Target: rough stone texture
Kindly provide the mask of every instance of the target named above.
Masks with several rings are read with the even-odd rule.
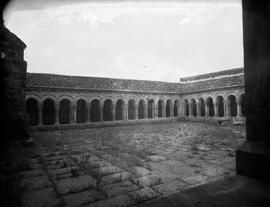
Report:
[[[25,192],[23,196],[24,206],[54,206],[58,204],[65,206],[134,206],[146,204],[154,199],[167,196],[196,186],[235,174],[235,156],[234,151],[244,140],[245,135],[243,126],[224,126],[208,123],[186,123],[163,124],[144,126],[109,127],[104,130],[99,128],[88,130],[68,130],[60,133],[56,131],[50,132],[46,131],[33,133],[32,135],[42,157],[31,161],[31,163],[39,163],[44,167],[21,172],[22,177],[26,179]],[[55,145],[53,140],[60,138],[61,144]],[[42,179],[50,186],[43,185]],[[39,198],[43,192],[45,197]]]
[[[45,188],[38,190],[34,191],[30,191],[26,193],[22,196],[22,202],[24,207],[54,207],[58,206],[61,202],[61,201],[57,196],[53,188]]]
[[[1,147],[5,147],[5,143],[15,140],[27,138],[29,137],[28,126],[28,120],[27,115],[25,111],[25,91],[24,91],[26,84],[26,63],[23,56],[24,50],[26,46],[16,35],[12,33],[6,28],[2,25],[0,25],[0,61],[1,93],[1,106],[0,108],[1,118],[0,118],[3,131],[2,132],[5,136],[3,137]]]

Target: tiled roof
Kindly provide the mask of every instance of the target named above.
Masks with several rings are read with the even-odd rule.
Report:
[[[179,83],[172,83],[155,81],[151,81],[120,79],[104,78],[94,77],[72,76],[51,74],[39,73],[27,73],[27,88],[45,88],[62,89],[89,90],[116,90],[127,91],[150,92],[161,92],[170,93],[170,92],[174,93],[179,92]]]
[[[203,81],[200,81],[188,83],[184,83],[180,84],[181,91],[184,93],[195,92],[207,90],[212,90],[217,89],[228,88],[238,86],[244,86],[244,76],[242,73],[241,75],[225,77],[223,78],[211,79]]]
[[[219,77],[232,76],[242,74],[244,73],[244,69],[242,68],[235,68],[237,69],[232,69],[219,71],[217,72],[209,73],[198,75],[186,77],[180,78],[180,82],[190,82],[202,80],[206,79],[210,79]]]
[[[121,79],[103,78],[95,77],[73,76],[51,74],[39,73],[27,73],[27,89],[44,89],[67,90],[97,90],[114,91],[147,92],[170,93],[186,93],[227,88],[233,87],[244,86],[244,80],[243,69],[236,69],[235,71],[231,70],[223,71],[215,73],[201,75],[199,76],[203,78],[186,77],[186,82],[174,83],[154,81],[137,80]],[[216,74],[214,78],[213,74]]]

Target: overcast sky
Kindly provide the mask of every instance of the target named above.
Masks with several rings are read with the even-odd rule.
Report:
[[[8,8],[5,14],[5,22],[8,28],[22,39],[27,45],[25,52],[25,58],[28,63],[28,72],[56,73],[60,74],[122,78],[178,82],[180,77],[239,67],[243,67],[242,17],[241,4],[238,0],[225,1],[206,0],[196,1],[186,0],[174,2],[149,0],[145,1],[133,1],[129,2],[119,1],[113,3],[105,0],[99,3],[83,0],[66,0],[64,5],[61,0],[48,1],[32,0],[18,0]]]

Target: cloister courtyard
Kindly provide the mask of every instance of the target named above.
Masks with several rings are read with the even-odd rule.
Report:
[[[153,199],[165,196],[226,177],[235,175],[235,150],[245,141],[245,126],[226,123],[220,125],[216,123],[202,122],[180,122],[176,123],[169,123],[146,125],[112,126],[98,128],[46,131],[36,131],[31,133],[34,143],[34,148],[27,162],[27,167],[20,172],[20,185],[23,190],[22,200],[24,206],[118,206],[140,206]]]

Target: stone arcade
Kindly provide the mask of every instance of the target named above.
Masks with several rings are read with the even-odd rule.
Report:
[[[104,122],[111,122],[136,120],[175,119],[178,117],[186,117],[190,119],[198,119],[213,120],[219,117],[237,117],[242,117],[245,115],[244,96],[244,84],[243,69],[241,68],[190,77],[181,78],[179,83],[117,79],[89,77],[70,76],[47,74],[28,73],[26,87],[26,110],[29,115],[30,126],[55,125],[59,125],[81,123]]]

